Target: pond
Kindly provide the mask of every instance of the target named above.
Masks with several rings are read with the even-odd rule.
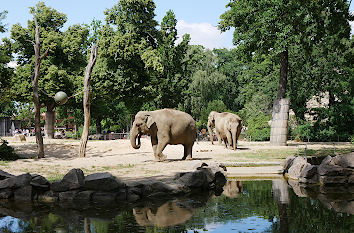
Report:
[[[250,181],[228,180],[223,193],[218,196],[212,193],[207,193],[186,197],[180,197],[173,200],[152,200],[148,202],[131,205],[109,206],[96,206],[50,205],[29,204],[6,202],[0,202],[0,232],[41,232],[45,233],[56,232],[64,233],[69,232],[99,233],[114,232],[247,232],[354,232],[354,197],[353,192],[343,193],[336,188],[330,189],[330,193],[318,188],[310,189],[291,188],[285,180],[278,179],[274,180]]]

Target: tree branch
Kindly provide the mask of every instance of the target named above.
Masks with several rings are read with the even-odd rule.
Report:
[[[41,55],[40,59],[42,60],[43,59],[48,55],[50,48],[46,48],[48,49]]]

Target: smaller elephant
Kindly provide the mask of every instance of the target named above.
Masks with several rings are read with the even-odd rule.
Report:
[[[167,158],[161,153],[168,144],[173,145],[182,144],[184,147],[184,155],[182,159],[192,159],[192,149],[196,138],[197,128],[194,119],[188,114],[184,112],[172,109],[160,109],[162,110],[150,111],[141,111],[136,114],[130,134],[130,139],[132,147],[136,149],[140,149],[140,137],[143,135],[149,134],[151,138],[151,142],[155,158],[155,161],[163,161]],[[136,143],[136,139],[138,139],[138,146]]]
[[[219,144],[221,144],[221,140],[223,140],[226,148],[229,147],[234,150],[236,150],[237,144],[238,139],[241,132],[242,126],[242,121],[240,117],[235,114],[227,112],[218,113],[218,112],[213,111],[209,113],[208,122],[208,129],[211,140],[211,143],[214,144],[213,139],[212,127],[215,127],[215,131],[218,139]]]
[[[241,181],[228,180],[224,186],[223,189],[224,189],[222,194],[230,198],[236,198],[238,197],[241,192],[242,194],[243,186],[243,182]]]
[[[164,227],[173,226],[177,225],[182,224],[190,219],[194,214],[195,210],[180,205],[177,201],[170,201],[157,208],[151,208],[147,207],[143,208],[134,208],[133,213],[136,219],[136,222],[141,226],[151,226]]]

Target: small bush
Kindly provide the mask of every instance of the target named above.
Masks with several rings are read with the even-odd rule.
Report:
[[[296,138],[298,138],[303,141],[311,140],[313,136],[312,133],[312,127],[310,123],[305,123],[307,124],[299,125],[294,129],[293,135],[294,134]]]
[[[259,114],[248,119],[248,128],[246,132],[247,136],[250,137],[252,141],[266,141],[270,139],[270,127],[268,123],[268,121],[272,118],[268,115],[264,114]]]
[[[19,159],[18,155],[15,152],[13,147],[6,145],[9,143],[6,140],[0,139],[1,140],[0,151],[0,160],[7,161],[11,161]]]

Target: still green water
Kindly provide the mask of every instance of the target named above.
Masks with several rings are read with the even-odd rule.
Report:
[[[290,188],[286,181],[279,180],[271,181],[228,181],[221,195],[216,196],[212,193],[180,198],[168,201],[158,200],[131,205],[85,207],[65,205],[26,205],[19,203],[10,203],[0,202],[0,232],[36,232],[51,233],[82,232],[87,233],[128,232],[354,232],[354,199],[352,193],[343,193],[335,188],[330,193],[326,193],[322,190],[307,190],[304,195],[304,190],[298,187]]]

